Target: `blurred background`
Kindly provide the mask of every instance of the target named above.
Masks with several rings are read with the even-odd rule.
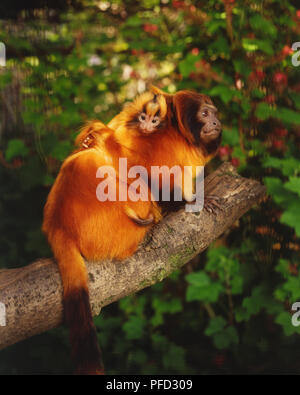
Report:
[[[95,118],[107,122],[120,111],[124,104],[146,89],[150,82],[171,93],[183,89],[192,89],[210,95],[217,106],[224,126],[223,143],[217,158],[208,165],[211,171],[223,161],[231,161],[242,175],[260,180],[267,186],[269,197],[261,206],[253,208],[205,252],[163,282],[105,308],[95,320],[108,374],[241,374],[273,374],[300,373],[300,326],[292,326],[292,303],[300,300],[299,250],[300,246],[300,112],[300,67],[293,66],[292,58],[300,59],[290,46],[300,40],[300,9],[298,1],[274,0],[211,0],[201,1],[179,0],[105,1],[83,0],[29,0],[25,2],[7,1],[0,2],[0,41],[6,45],[6,66],[0,69],[0,268],[23,267],[38,258],[51,256],[51,252],[41,232],[42,211],[47,195],[64,158],[71,152],[74,138],[85,121]],[[0,374],[55,374],[71,372],[67,331],[61,327],[0,351]]]

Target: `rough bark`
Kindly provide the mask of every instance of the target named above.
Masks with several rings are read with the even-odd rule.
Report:
[[[186,213],[183,209],[168,216],[159,224],[152,229],[146,239],[135,254],[130,258],[122,262],[109,261],[101,262],[86,262],[89,275],[89,287],[93,314],[98,315],[102,307],[162,280],[175,270],[179,268],[205,249],[249,209],[255,204],[260,202],[265,196],[265,187],[256,181],[240,177],[230,163],[225,163],[220,168],[205,179],[205,194],[212,194],[220,197],[223,210],[214,214],[203,210],[199,213]],[[6,326],[0,326],[0,349],[60,325],[63,319],[62,298],[62,287],[57,266],[52,259],[41,259],[25,267],[17,269],[0,270],[0,303],[5,303],[6,317]]]

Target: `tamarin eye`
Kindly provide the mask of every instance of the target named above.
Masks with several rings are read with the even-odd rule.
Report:
[[[146,114],[144,113],[142,113],[139,118],[139,120],[145,121],[146,119]]]
[[[154,124],[159,122],[159,118],[158,117],[154,117],[156,118],[153,118],[152,123]]]

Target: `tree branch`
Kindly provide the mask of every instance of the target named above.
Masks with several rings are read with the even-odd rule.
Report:
[[[226,162],[220,168],[205,179],[205,194],[212,194],[221,198],[223,210],[213,214],[203,210],[199,213],[186,213],[183,209],[166,217],[162,222],[153,228],[136,253],[130,258],[122,262],[108,261],[95,263],[89,262],[87,266],[89,274],[89,287],[93,314],[99,314],[102,307],[162,280],[175,270],[179,268],[205,249],[239,218],[256,203],[260,202],[265,197],[265,187],[256,181],[243,178],[237,174],[233,166]],[[0,326],[0,349],[60,325],[63,319],[62,292],[62,287],[57,266],[52,259],[41,259],[23,268],[0,270],[0,302],[5,304],[6,314],[6,326]]]

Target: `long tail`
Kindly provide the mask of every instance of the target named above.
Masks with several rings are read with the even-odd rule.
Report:
[[[75,374],[104,374],[104,369],[101,356],[101,352],[98,344],[96,330],[93,321],[89,297],[87,273],[85,263],[80,253],[75,244],[70,240],[59,238],[52,246],[57,260],[62,280],[64,292],[64,312],[65,322],[69,329],[70,340],[72,352],[72,357],[75,367]]]

